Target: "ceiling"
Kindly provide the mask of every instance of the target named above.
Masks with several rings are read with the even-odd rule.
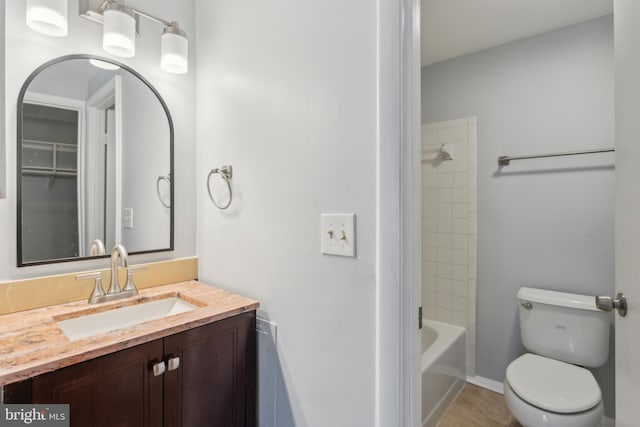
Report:
[[[423,66],[432,64],[477,51],[493,47],[538,34],[609,15],[613,13],[613,0],[421,0],[421,62]]]

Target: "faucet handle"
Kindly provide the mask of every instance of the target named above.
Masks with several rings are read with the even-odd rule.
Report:
[[[91,272],[79,274],[76,275],[76,280],[95,279],[101,278],[101,272],[99,271],[93,271]]]
[[[102,285],[102,277],[100,271],[95,271],[93,272],[85,273],[76,275],[76,280],[96,279],[95,280],[94,288],[89,298],[88,303],[96,303],[101,301],[105,294]]]
[[[134,281],[133,274],[134,272],[144,270],[149,267],[146,265],[138,265],[136,266],[129,266],[127,269],[127,279],[124,289],[123,287],[123,292],[128,291],[135,295],[137,294],[137,288]]]

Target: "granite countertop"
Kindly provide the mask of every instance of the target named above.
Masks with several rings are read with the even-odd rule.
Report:
[[[0,386],[15,382],[144,343],[246,312],[256,310],[259,306],[259,302],[236,294],[195,281],[183,282],[140,290],[138,296],[100,304],[88,304],[86,300],[8,314],[0,315]],[[56,322],[61,320],[163,298],[177,296],[199,307],[190,311],[154,320],[95,336],[74,341],[70,341],[62,331],[57,327]]]

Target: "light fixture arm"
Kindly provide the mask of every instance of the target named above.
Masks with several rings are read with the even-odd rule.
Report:
[[[176,25],[178,24],[174,21],[175,22],[170,22],[154,16],[133,8],[127,7],[125,8],[129,10],[129,11],[139,16],[155,22],[165,26],[171,26]]]
[[[168,21],[150,14],[142,11],[138,9],[127,6],[117,0],[105,0],[100,7],[100,10],[104,12],[108,8],[110,4],[118,5],[125,11],[138,16],[157,23],[178,32],[181,32],[184,37],[184,33],[179,28],[179,24],[175,21]]]

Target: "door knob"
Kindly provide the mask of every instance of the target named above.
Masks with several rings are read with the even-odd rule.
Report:
[[[611,311],[615,308],[617,310],[619,315],[622,317],[626,316],[627,312],[627,303],[626,298],[623,293],[618,293],[615,299],[605,296],[596,296],[595,300],[597,308],[604,311]]]

